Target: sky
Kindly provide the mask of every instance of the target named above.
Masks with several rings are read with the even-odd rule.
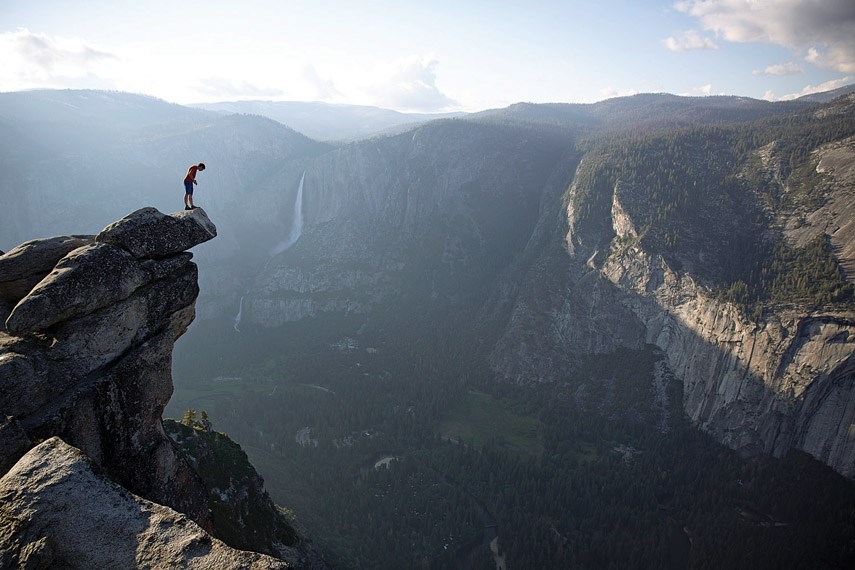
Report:
[[[501,107],[520,101],[589,103],[612,97],[647,92],[666,92],[684,95],[735,95],[778,101],[855,83],[855,0],[595,0],[589,1],[525,0],[395,0],[0,0],[0,92],[48,88],[106,89],[145,94],[181,104],[252,99],[306,101],[367,105],[418,112],[471,111]]]

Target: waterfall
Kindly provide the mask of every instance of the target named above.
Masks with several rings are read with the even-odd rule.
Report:
[[[305,173],[304,170],[299,184],[293,212],[291,228],[288,237],[271,249],[270,253],[271,257],[275,256],[283,252],[292,246],[300,237],[302,232],[303,223],[302,204]]]
[[[300,180],[295,201],[290,230],[286,239],[280,242],[270,250],[269,254],[271,259],[277,255],[285,251],[298,241],[302,233],[303,223],[302,205],[305,174],[304,170]],[[248,289],[240,299],[238,312],[235,317],[233,327],[236,332],[240,332],[239,327],[242,317],[242,309],[244,298],[249,293]],[[269,264],[270,260],[269,258],[263,269],[265,270]]]
[[[241,296],[239,304],[239,309],[235,317],[233,327],[236,332],[240,332],[238,327],[241,321],[242,315],[242,307],[245,296]]]

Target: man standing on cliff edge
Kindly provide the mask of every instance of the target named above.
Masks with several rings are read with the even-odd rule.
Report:
[[[196,208],[193,203],[193,186],[197,184],[196,177],[197,172],[206,170],[205,164],[200,162],[198,165],[192,165],[188,170],[184,179],[185,193],[184,200],[185,206],[185,210],[191,210]]]

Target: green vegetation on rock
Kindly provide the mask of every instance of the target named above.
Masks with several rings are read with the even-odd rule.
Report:
[[[294,545],[297,535],[284,514],[276,508],[264,489],[262,480],[239,445],[224,434],[207,430],[195,423],[187,424],[164,419],[164,429],[190,459],[208,489],[214,536],[235,548],[265,553],[275,553],[275,544]],[[188,412],[185,418],[196,415]]]

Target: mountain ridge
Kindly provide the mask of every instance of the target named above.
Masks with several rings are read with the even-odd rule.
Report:
[[[331,142],[347,142],[391,133],[428,121],[465,116],[467,113],[404,113],[384,108],[360,105],[335,104],[320,102],[244,100],[240,101],[190,104],[189,107],[224,113],[247,114],[264,116],[290,127],[316,140]]]

